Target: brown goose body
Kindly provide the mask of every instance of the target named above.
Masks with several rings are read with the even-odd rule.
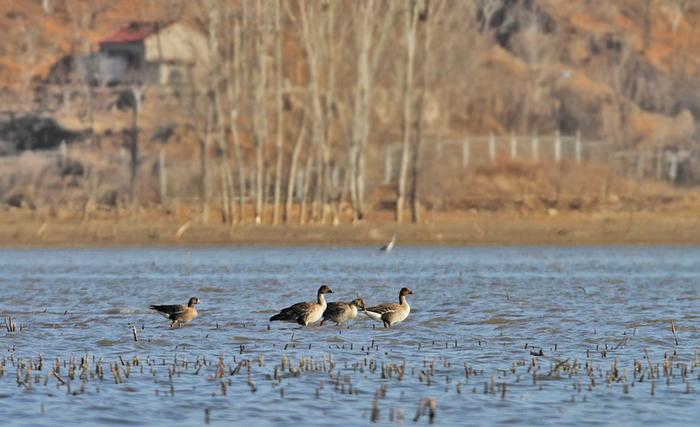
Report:
[[[415,293],[407,288],[402,288],[399,294],[399,303],[388,303],[366,308],[365,312],[367,316],[377,321],[381,321],[384,325],[384,327],[389,327],[406,319],[410,312],[410,306],[405,297]]]
[[[179,304],[167,305],[151,305],[149,308],[156,311],[173,322],[170,324],[171,329],[176,323],[179,327],[182,323],[187,323],[193,320],[197,317],[197,311],[195,305],[200,303],[199,298],[191,297],[186,305]]]
[[[333,321],[338,325],[355,319],[358,313],[358,309],[363,310],[365,309],[365,302],[360,298],[358,298],[349,303],[341,302],[336,302],[328,303],[326,309],[323,314],[323,318],[321,325],[327,320]]]
[[[320,320],[327,306],[324,294],[333,292],[328,286],[324,285],[319,288],[317,295],[317,302],[301,302],[283,309],[277,314],[271,317],[269,321],[283,321],[297,323],[304,326],[307,326]]]

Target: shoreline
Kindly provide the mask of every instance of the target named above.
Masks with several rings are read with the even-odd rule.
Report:
[[[700,244],[700,215],[695,212],[598,212],[594,213],[568,212],[551,215],[520,214],[515,212],[466,213],[457,217],[453,213],[424,224],[399,224],[389,221],[376,221],[351,224],[264,225],[242,224],[232,226],[218,223],[203,224],[194,222],[179,224],[172,220],[133,221],[93,220],[84,222],[74,221],[40,221],[16,219],[0,221],[0,248],[83,248],[143,246],[147,247],[208,246],[275,246],[280,247],[303,246],[382,246],[396,233],[398,246],[436,245],[442,246],[545,246],[642,245],[687,245]]]

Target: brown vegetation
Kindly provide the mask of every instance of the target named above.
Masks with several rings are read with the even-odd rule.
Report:
[[[71,143],[61,151],[0,159],[7,164],[0,176],[0,197],[8,209],[17,209],[40,223],[55,221],[140,218],[143,211],[158,212],[155,217],[180,225],[189,220],[204,223],[336,224],[361,220],[381,221],[389,211],[399,223],[409,211],[412,222],[446,221],[489,210],[548,216],[548,212],[655,211],[673,205],[673,212],[694,208],[695,192],[658,182],[664,176],[700,176],[668,169],[668,148],[695,155],[700,100],[692,89],[700,71],[700,36],[695,29],[700,23],[700,9],[692,2],[673,0],[632,1],[482,0],[471,2],[440,0],[333,2],[201,0],[197,1],[47,0],[0,4],[0,27],[9,31],[0,48],[1,95],[14,114],[36,110],[54,117],[67,129],[80,131],[84,141]],[[45,80],[59,57],[95,52],[105,36],[127,21],[181,22],[206,39],[206,76],[192,76],[179,86],[148,85],[133,79],[111,89],[80,81],[55,85]],[[511,134],[524,136],[562,133],[600,142],[604,156],[582,162],[557,152],[555,162],[539,156],[503,158],[462,162],[450,154],[438,155],[438,141],[460,139],[470,134]],[[622,172],[615,162],[620,149],[638,153],[634,173]]]

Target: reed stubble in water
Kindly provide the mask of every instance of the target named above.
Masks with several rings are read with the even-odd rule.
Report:
[[[444,285],[439,312],[424,301],[404,324],[388,332],[358,321],[350,330],[318,329],[297,330],[290,341],[288,329],[267,328],[266,322],[230,320],[221,313],[224,289],[208,292],[210,301],[219,300],[190,327],[170,331],[165,328],[138,329],[138,342],[123,327],[127,320],[138,323],[140,314],[99,316],[100,320],[81,321],[87,311],[71,307],[69,315],[43,313],[45,302],[30,316],[16,312],[30,326],[21,333],[18,319],[16,333],[6,333],[1,363],[0,394],[31,401],[23,406],[40,418],[39,403],[45,403],[46,417],[68,416],[80,405],[82,393],[104,407],[102,414],[123,416],[125,421],[156,422],[146,414],[137,419],[111,403],[117,401],[157,410],[167,406],[180,406],[187,419],[201,424],[204,408],[211,409],[211,423],[252,420],[244,415],[259,411],[283,421],[315,409],[332,419],[359,414],[361,422],[370,423],[376,399],[379,423],[398,422],[403,409],[411,420],[420,405],[419,425],[430,421],[430,407],[423,399],[435,399],[434,424],[454,424],[464,419],[466,409],[478,404],[481,410],[468,412],[475,424],[500,421],[516,413],[523,422],[533,423],[533,408],[541,401],[561,401],[562,411],[551,414],[551,421],[565,423],[588,409],[583,401],[612,408],[605,416],[646,408],[661,410],[669,423],[689,413],[686,406],[698,398],[698,334],[676,305],[658,300],[664,311],[677,311],[671,330],[666,316],[657,322],[625,318],[625,331],[601,323],[618,321],[609,308],[630,289],[624,282],[597,288],[586,282],[586,303],[602,292],[606,310],[590,317],[570,305],[585,297],[577,291],[569,296],[566,282],[556,287],[560,301],[538,301],[520,287],[508,286],[509,298],[503,298],[502,288],[491,289],[477,270],[472,279],[468,273],[456,293]],[[117,331],[95,347],[89,339],[105,330],[105,324]],[[534,266],[532,270],[547,292],[553,290],[546,283],[549,272]],[[26,342],[35,335],[46,339],[33,347]],[[548,323],[538,320],[544,312],[557,318]],[[654,304],[643,315],[654,321]],[[462,308],[471,312],[469,318],[458,318]],[[694,297],[694,288],[683,288],[686,296]],[[3,409],[20,413],[20,409],[8,404]],[[199,273],[195,262],[190,273],[196,278]],[[433,277],[417,274],[417,283]],[[98,415],[86,413],[84,419],[93,421]],[[404,265],[402,273],[419,273]],[[444,267],[439,274],[449,276],[450,270]],[[449,305],[452,298],[463,306]],[[561,332],[570,327],[578,333]],[[261,309],[260,318],[269,315]]]

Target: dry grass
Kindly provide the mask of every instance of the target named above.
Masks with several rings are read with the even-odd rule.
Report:
[[[393,220],[394,189],[390,186],[377,186],[370,194],[369,211],[364,222],[352,224],[352,209],[345,203],[340,206],[337,226],[333,225],[332,209],[323,221],[318,220],[299,226],[299,204],[294,204],[288,226],[253,225],[253,206],[246,204],[242,224],[229,225],[222,222],[220,199],[214,190],[210,216],[205,222],[201,214],[201,201],[173,198],[158,204],[152,176],[145,176],[141,187],[142,205],[132,209],[102,166],[100,157],[84,158],[91,170],[101,171],[100,180],[91,181],[89,176],[54,178],[49,174],[40,175],[25,172],[53,167],[32,168],[27,166],[43,160],[27,155],[13,165],[9,163],[0,178],[7,188],[0,206],[0,241],[7,246],[39,245],[58,246],[85,245],[212,244],[381,244],[397,231],[399,244],[573,244],[614,243],[700,243],[697,214],[700,198],[696,189],[675,187],[662,182],[650,181],[641,182],[617,177],[603,166],[499,161],[494,166],[473,168],[462,175],[439,178],[437,189],[422,188],[424,208],[422,225],[396,225]],[[19,193],[25,195],[20,208],[8,205],[8,197]],[[192,176],[180,175],[179,180],[187,183],[195,180],[196,170],[189,170]],[[271,224],[272,208],[268,205],[262,221]],[[116,194],[110,205],[109,194]]]
[[[465,245],[511,245],[515,244],[530,245],[550,244],[563,245],[596,244],[700,244],[700,220],[693,211],[672,214],[651,212],[624,212],[602,211],[594,213],[552,211],[548,214],[522,214],[514,211],[474,213],[465,212],[431,213],[426,216],[426,223],[418,225],[392,223],[390,212],[374,212],[366,223],[358,224],[343,223],[337,226],[328,224],[284,225],[279,226],[246,224],[230,226],[219,222],[203,224],[199,221],[177,222],[173,215],[165,215],[156,220],[152,212],[144,212],[133,219],[48,220],[18,217],[12,213],[5,213],[0,218],[0,241],[5,246],[50,246],[197,245],[374,245],[378,247],[397,233],[397,245],[418,244]]]

